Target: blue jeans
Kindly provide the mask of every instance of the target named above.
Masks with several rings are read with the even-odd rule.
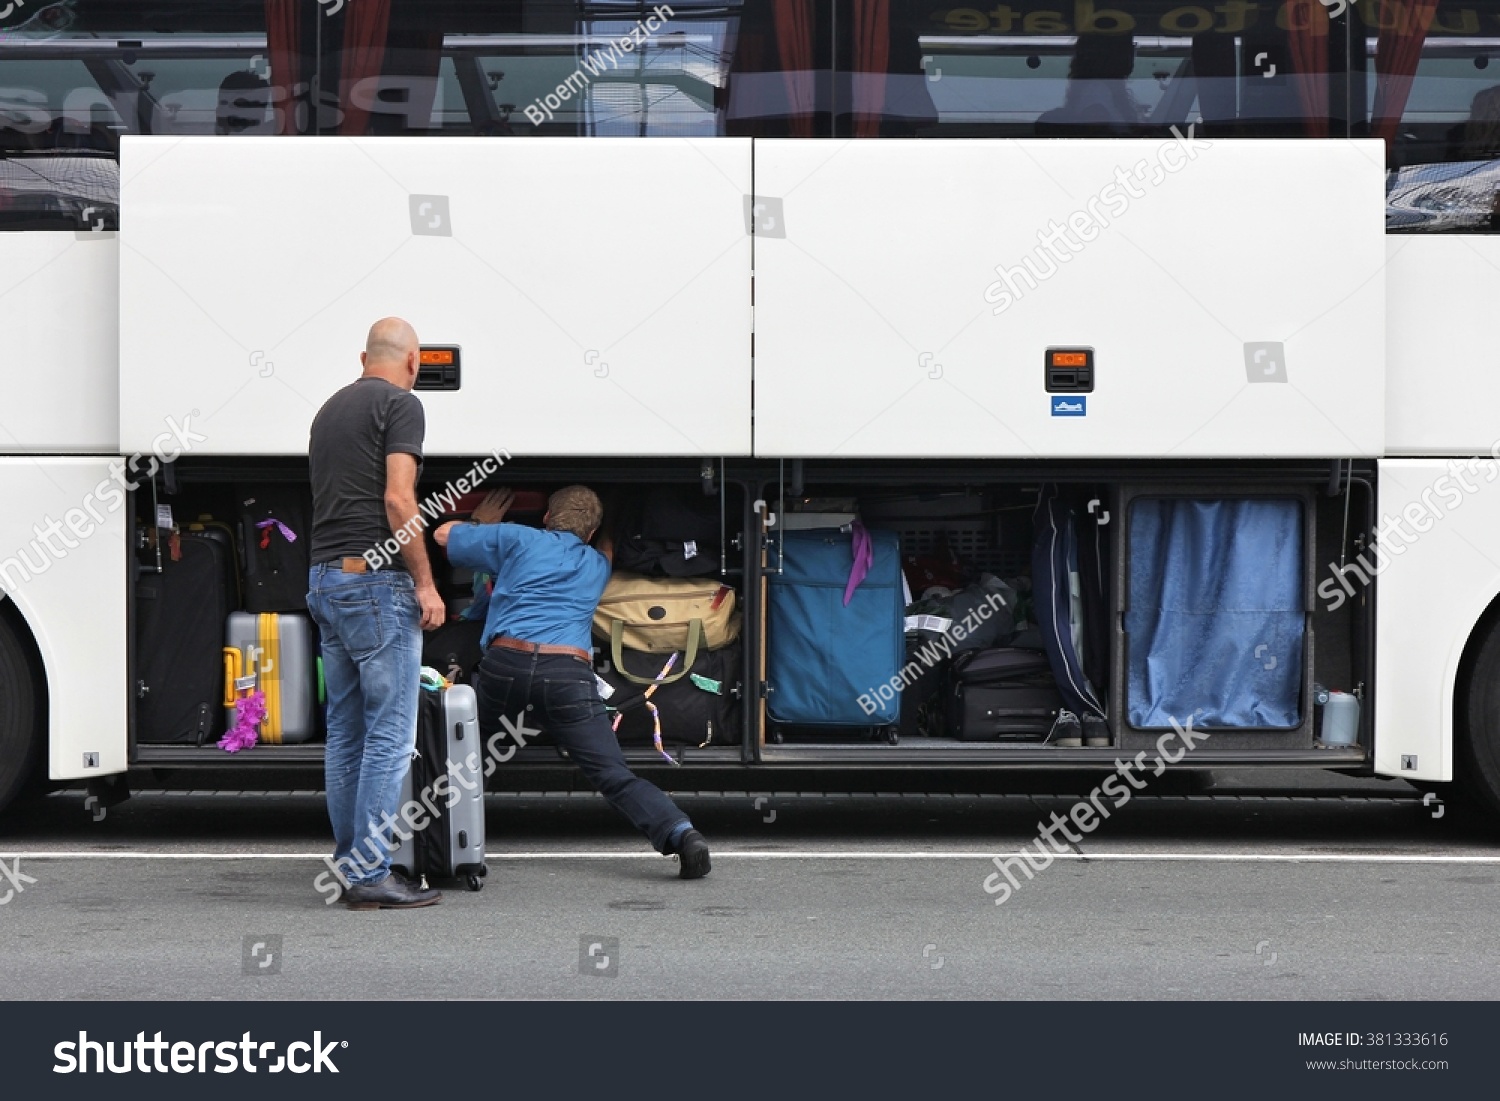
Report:
[[[344,573],[335,565],[322,564],[311,567],[307,604],[320,630],[328,711],[325,784],[335,843],[334,860],[350,886],[378,883],[389,875],[391,847],[390,826],[397,813],[401,786],[414,750],[418,708],[421,648],[420,613],[410,575],[398,569],[359,574]]]
[[[486,737],[502,729],[501,715],[538,726],[563,748],[591,785],[662,853],[671,853],[673,837],[690,824],[688,818],[659,788],[630,771],[600,699],[591,667],[579,659],[563,655],[543,655],[492,647],[487,650],[474,678],[482,733]]]

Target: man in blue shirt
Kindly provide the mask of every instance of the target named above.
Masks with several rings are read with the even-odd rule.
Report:
[[[482,642],[486,654],[473,678],[484,732],[499,730],[501,716],[521,716],[527,707],[582,771],[586,779],[662,853],[679,855],[681,878],[700,878],[711,870],[709,847],[687,817],[660,789],[630,772],[600,700],[592,667],[590,629],[593,615],[610,575],[610,546],[597,550],[588,545],[603,518],[599,498],[585,486],[568,486],[551,495],[541,530],[501,521],[513,495],[507,490],[494,490],[474,513],[477,522],[443,524],[433,534],[453,564],[490,573],[494,579]]]

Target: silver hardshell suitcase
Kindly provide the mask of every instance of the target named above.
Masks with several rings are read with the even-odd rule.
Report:
[[[292,744],[312,741],[318,733],[316,708],[317,680],[312,624],[308,615],[234,612],[227,618],[224,651],[226,724],[231,730],[236,723],[235,701],[258,691],[263,694],[266,714],[257,731],[261,744]]]
[[[470,891],[481,890],[487,871],[484,861],[485,823],[483,756],[475,691],[468,685],[459,684],[440,691],[420,690],[416,749],[403,784],[391,865],[411,877],[423,876],[431,880],[462,880]]]

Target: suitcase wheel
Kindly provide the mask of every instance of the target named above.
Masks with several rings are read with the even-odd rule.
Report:
[[[899,742],[899,728],[893,726],[888,729],[886,733],[886,740],[889,745],[897,745]]]
[[[474,874],[469,874],[465,880],[465,884],[468,890],[472,892],[481,891],[484,885],[484,880],[480,875]]]

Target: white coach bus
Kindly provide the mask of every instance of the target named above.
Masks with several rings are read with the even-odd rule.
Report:
[[[1203,737],[1177,767],[1310,767],[1464,787],[1500,808],[1500,345],[1490,328],[1500,272],[1500,3],[1495,0],[1232,0],[1019,0],[986,8],[929,0],[509,0],[503,2],[16,0],[0,6],[0,586],[0,806],[46,782],[121,787],[131,773],[318,767],[320,744],[262,744],[235,754],[152,727],[139,626],[143,591],[191,524],[230,523],[247,487],[305,487],[307,426],[323,399],[354,377],[367,324],[388,313],[408,317],[435,354],[419,388],[429,425],[424,487],[438,489],[500,450],[511,457],[493,483],[544,489],[584,481],[608,496],[660,485],[700,492],[721,517],[716,575],[742,602],[737,736],[679,749],[680,776],[775,770],[779,783],[860,768],[878,786],[920,770],[1101,769],[1159,745],[1168,726],[1158,681],[1180,674],[1204,694]],[[1008,626],[1021,631],[1056,594],[1032,574],[1048,494],[1076,501],[1074,534],[1102,551],[1080,654],[1110,732],[1092,745],[962,737],[930,700],[898,739],[777,722],[765,595],[781,567],[783,531],[851,519],[899,536],[917,617],[978,577],[1004,594]],[[522,749],[491,782],[527,782],[559,760],[545,744]],[[911,663],[890,683],[857,686],[867,698],[916,697]]]

